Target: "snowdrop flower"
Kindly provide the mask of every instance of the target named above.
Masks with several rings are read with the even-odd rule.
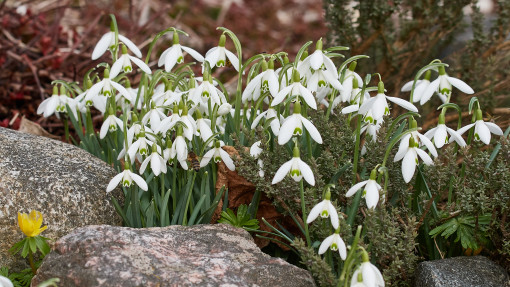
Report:
[[[263,165],[263,161],[260,159],[258,159],[263,150],[260,147],[261,141],[256,141],[250,148],[250,155],[256,159],[257,159],[257,163],[259,166],[259,175],[262,179],[264,176]]]
[[[402,174],[405,182],[408,183],[412,178],[414,174],[416,167],[418,164],[418,155],[426,165],[432,165],[433,163],[432,159],[426,152],[419,148],[419,144],[415,141],[415,137],[410,135],[405,135],[402,139],[397,153],[394,158],[394,162],[402,160]],[[436,151],[432,144],[427,138],[428,143],[426,144],[432,154],[432,149],[428,146],[432,145],[433,150]],[[434,155],[437,156],[437,151]]]
[[[354,71],[358,62],[354,61],[348,66],[350,67],[346,70],[341,83],[343,88],[344,89],[340,91],[340,98],[343,102],[347,102],[351,96],[352,94],[352,90],[355,88],[354,83],[358,85],[363,83],[363,81],[361,77],[355,72]]]
[[[149,163],[150,161],[151,168],[155,176],[159,176],[160,172],[165,173],[167,172],[166,160],[160,155],[161,151],[158,152],[158,148],[160,150],[162,149],[154,143],[152,146],[152,151],[151,155],[146,158],[142,163],[140,167],[140,174],[143,174]]]
[[[431,71],[427,70],[425,73],[424,79],[422,80],[418,80],[416,83],[415,88],[413,94],[413,102],[419,102],[421,99],[424,92],[428,87],[430,85],[430,81]],[[413,87],[414,80],[407,83],[402,87],[401,91],[404,92],[408,92],[412,90],[412,85]],[[444,103],[446,99],[447,98],[442,95],[441,94],[441,99]]]
[[[126,98],[127,100],[132,101],[131,95],[123,86],[119,84],[114,81],[112,75],[108,69],[104,69],[104,79],[99,82],[95,84],[90,88],[85,97],[85,102],[91,101],[95,97],[101,94],[107,97],[113,96],[113,92],[112,88],[114,88]]]
[[[143,116],[142,121],[143,124],[146,125],[149,123],[152,130],[159,131],[158,129],[159,129],[161,124],[161,120],[166,118],[165,114],[163,113],[163,109],[161,108],[156,107],[155,103],[154,102],[150,102],[151,106],[151,109]]]
[[[462,147],[466,146],[466,143],[460,134],[456,131],[450,128],[445,125],[445,117],[442,112],[439,117],[439,121],[437,127],[433,128],[425,133],[425,136],[431,140],[433,139],[434,143],[437,148],[441,148],[445,144],[449,143],[448,134],[450,134],[453,139]]]
[[[204,80],[193,92],[192,94],[190,91],[190,98],[196,99],[202,97],[208,99],[210,98],[215,105],[220,105],[225,102],[227,102],[225,95],[217,88],[214,86],[211,75],[207,73],[203,76],[208,80]]]
[[[152,146],[153,142],[146,137],[145,131],[142,130],[139,134],[139,136],[137,140],[128,148],[127,152],[131,160],[131,163],[134,163],[135,157],[135,155],[139,154],[140,155],[147,155],[148,151],[148,146]]]
[[[110,108],[110,114],[103,123],[100,130],[100,138],[103,139],[106,135],[108,132],[112,132],[117,130],[117,127],[123,128],[123,122],[117,117],[115,115],[112,108]]]
[[[223,33],[220,37],[219,43],[217,47],[212,48],[206,53],[205,57],[205,61],[207,61],[212,69],[216,66],[219,67],[224,67],[226,64],[226,57],[230,61],[233,67],[238,71],[239,67],[239,61],[237,57],[231,52],[225,49],[226,36]]]
[[[173,45],[162,53],[158,61],[158,67],[161,67],[164,63],[166,72],[170,72],[175,65],[176,64],[180,64],[184,62],[184,58],[182,50],[186,52],[199,62],[204,62],[204,57],[194,49],[185,46],[179,45],[179,38],[178,33],[174,30],[173,37]]]
[[[311,169],[305,162],[301,160],[298,147],[294,147],[293,154],[293,158],[287,162],[282,165],[277,171],[272,181],[272,184],[275,184],[283,180],[283,179],[288,173],[294,181],[299,182],[303,177],[310,185],[315,186],[315,181],[313,173]]]
[[[133,181],[143,190],[147,192],[148,188],[147,184],[141,176],[130,171],[129,166],[129,161],[125,161],[125,167],[124,171],[118,174],[114,177],[112,179],[108,185],[106,191],[107,192],[111,192],[120,182],[124,187],[128,187],[132,185]]]
[[[277,96],[279,89],[278,76],[274,69],[274,61],[275,60],[271,59],[268,64],[265,60],[262,60],[262,72],[252,79],[248,84],[243,92],[242,97],[242,102],[245,103],[250,100],[257,101],[262,93],[260,92],[265,92],[269,91],[270,94],[273,98]]]
[[[177,159],[183,169],[188,170],[187,160],[188,154],[188,147],[184,137],[183,136],[183,130],[181,125],[179,125],[177,129],[177,135],[174,142],[173,142],[170,153],[170,158],[174,158],[177,157]]]
[[[469,124],[456,132],[461,135],[474,126],[474,137],[476,141],[481,141],[486,144],[490,144],[491,138],[491,133],[501,136],[503,133],[502,129],[494,123],[488,122],[483,121],[483,117],[481,109],[477,109],[476,114],[476,119],[475,123]]]
[[[0,275],[0,286],[3,287],[12,287],[14,286],[10,279],[6,277]]]
[[[211,121],[208,119],[203,119],[199,111],[197,109],[196,113],[197,117],[196,123],[197,131],[199,134],[200,138],[202,138],[203,142],[207,142],[213,135],[213,133],[211,129]],[[210,141],[208,146],[212,146],[212,141]]]
[[[228,103],[223,103],[218,109],[217,113],[219,116],[223,116],[228,114],[232,108],[232,106]]]
[[[316,50],[312,54],[305,58],[299,66],[298,70],[301,74],[305,74],[310,68],[315,72],[325,68],[324,73],[323,72],[324,77],[328,79],[335,80],[340,84],[337,79],[338,79],[338,73],[336,68],[334,64],[330,58],[322,51],[322,38],[317,41],[316,46]]]
[[[127,52],[126,46],[122,45],[122,54],[112,66],[110,73],[111,74],[111,78],[115,78],[120,72],[122,70],[126,73],[132,72],[132,68],[131,61],[135,63],[142,71],[148,74],[152,74],[152,73],[149,67],[141,60],[135,57],[128,55]]]
[[[290,98],[291,97],[295,96],[297,97],[301,97],[307,104],[310,108],[317,110],[317,106],[313,94],[305,87],[300,83],[300,78],[298,70],[294,70],[292,75],[293,83],[286,87],[281,90],[277,95],[272,102],[271,106],[275,106],[281,103],[285,99],[288,94]]]
[[[327,237],[320,245],[318,254],[320,255],[325,253],[329,248],[333,251],[338,251],[342,260],[345,260],[347,256],[347,251],[346,246],[342,238],[340,237],[339,232],[339,228],[336,228],[336,229],[335,233]],[[336,209],[335,212],[336,214]]]
[[[293,135],[302,135],[303,131],[303,126],[308,132],[314,141],[322,145],[322,139],[317,129],[308,119],[304,118],[301,114],[301,107],[299,102],[294,103],[294,113],[283,121],[283,122],[278,135],[278,142],[281,146],[286,143],[291,139]]]
[[[220,161],[223,161],[229,170],[233,171],[235,170],[235,166],[229,154],[220,147],[225,145],[220,141],[215,141],[214,146],[214,147],[205,154],[204,155],[200,163],[200,167],[204,167],[209,163],[212,158],[216,164]]]
[[[62,106],[65,111],[65,103],[64,106],[58,91],[58,87],[54,86],[53,88],[53,92],[52,96],[44,100],[39,106],[37,110],[37,114],[43,114],[44,117],[48,117],[55,113],[55,112],[60,111],[62,110]]]
[[[103,35],[96,45],[93,51],[92,56],[92,60],[95,60],[102,56],[109,48],[113,48],[115,45],[115,32],[113,31],[113,27],[111,27],[111,31]],[[141,58],[142,56],[141,52],[133,42],[124,36],[118,33],[118,40],[125,44],[137,57]]]
[[[280,115],[280,120],[277,114],[276,110],[270,107],[265,111],[259,114],[254,120],[251,126],[251,129],[255,129],[259,123],[262,118],[264,118],[267,120],[271,120],[270,124],[271,130],[272,130],[274,135],[277,136],[279,135],[280,127],[280,121],[284,122],[284,119],[282,115]]]
[[[365,123],[362,127],[360,131],[362,133],[366,131],[367,134],[370,135],[371,140],[374,142],[376,141],[378,132],[381,127],[382,120],[380,120],[373,123],[371,122]]]
[[[384,287],[385,285],[384,279],[381,273],[376,266],[370,263],[367,258],[367,261],[364,261],[356,270],[352,276],[351,283],[351,287],[353,286],[380,287]],[[364,254],[363,257],[367,257],[369,256]]]
[[[307,220],[307,224],[309,224],[315,220],[319,215],[323,218],[327,218],[330,217],[331,223],[335,230],[339,228],[339,220],[337,211],[330,201],[331,195],[330,191],[328,190],[325,195],[325,199],[313,207],[308,216]]]
[[[463,81],[456,78],[450,77],[446,74],[444,66],[440,66],[438,69],[439,75],[437,79],[431,82],[429,86],[425,89],[421,97],[420,102],[422,105],[428,101],[436,91],[439,95],[443,95],[442,99],[445,99],[447,95],[450,95],[452,90],[452,86],[454,86],[464,93],[467,94],[473,94],[474,90],[468,85]]]
[[[377,174],[376,169],[372,169],[369,180],[363,181],[356,184],[349,189],[346,194],[346,197],[350,197],[358,192],[357,191],[363,187],[365,187],[362,192],[362,196],[365,197],[367,206],[370,209],[375,209],[379,200],[380,196],[379,192],[381,191],[382,187],[376,182],[376,178]]]
[[[359,114],[366,115],[369,110],[371,110],[373,116],[373,120],[377,120],[381,119],[385,115],[389,115],[389,108],[387,103],[387,99],[388,100],[401,106],[406,109],[414,112],[418,112],[418,110],[413,104],[409,102],[399,98],[386,96],[384,93],[384,85],[381,80],[378,85],[378,94],[374,97],[364,101],[359,110]]]

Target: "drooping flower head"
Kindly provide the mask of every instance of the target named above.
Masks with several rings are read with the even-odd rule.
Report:
[[[340,236],[339,234],[340,228],[336,228],[335,233],[327,237],[320,245],[318,255],[323,254],[328,250],[326,249],[330,249],[333,251],[338,251],[340,256],[343,260],[345,260],[347,256],[347,249],[345,244],[343,240]]]
[[[315,186],[315,181],[313,173],[310,167],[303,161],[300,158],[299,148],[295,145],[293,152],[293,158],[287,162],[282,165],[277,171],[272,181],[272,184],[275,184],[281,181],[288,173],[294,181],[299,182],[303,177],[310,185]]]
[[[210,65],[211,69],[216,66],[219,67],[224,67],[227,63],[227,58],[235,69],[238,71],[239,67],[239,61],[236,55],[231,52],[225,48],[226,37],[223,33],[220,37],[218,46],[210,49],[206,54],[205,59]]]
[[[204,62],[204,57],[199,53],[193,49],[185,46],[180,45],[179,41],[179,37],[177,31],[174,31],[173,35],[172,46],[164,51],[161,55],[158,61],[158,66],[165,65],[165,72],[170,72],[176,64],[180,64],[184,62],[183,50],[193,57],[193,58],[199,62]]]
[[[314,206],[310,212],[307,220],[307,224],[309,224],[315,220],[319,215],[323,218],[326,218],[330,217],[331,223],[334,229],[337,229],[339,226],[339,221],[338,214],[335,208],[330,201],[331,197],[331,193],[328,188],[323,201]]]
[[[103,35],[96,45],[92,53],[92,60],[95,60],[102,56],[108,49],[112,49],[115,45],[115,34],[113,24],[111,25],[110,31]],[[141,52],[135,44],[130,40],[124,36],[118,33],[118,40],[125,44],[137,57],[141,58],[142,56]]]
[[[373,169],[370,176],[370,179],[365,181],[360,182],[351,187],[346,194],[346,197],[350,197],[356,193],[360,188],[364,187],[362,195],[366,200],[367,207],[370,209],[374,209],[376,207],[380,197],[379,191],[380,192],[382,188],[377,182],[376,179],[376,169]]]

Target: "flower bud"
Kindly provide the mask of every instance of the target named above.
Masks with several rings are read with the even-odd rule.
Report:
[[[229,113],[232,108],[232,107],[229,103],[225,103],[221,105],[218,109],[218,115],[223,116]]]

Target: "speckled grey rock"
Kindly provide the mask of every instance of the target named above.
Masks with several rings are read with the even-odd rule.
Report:
[[[491,261],[485,257],[481,256],[475,256],[473,257],[458,257],[432,261],[423,262],[419,264],[416,273],[415,287],[504,287],[510,286],[510,278],[507,272],[500,266]]]
[[[116,174],[115,170],[104,162],[78,147],[44,137],[23,133],[8,129],[0,128],[0,196],[0,266],[8,266],[15,270],[26,266],[26,261],[9,255],[7,251],[12,245],[24,237],[17,224],[17,212],[29,212],[33,209],[40,211],[44,219],[43,224],[49,227],[42,235],[51,239],[56,239],[68,233],[77,227],[93,224],[103,224],[120,225],[122,221],[110,201],[110,195],[106,193],[106,187],[112,177]],[[112,193],[122,203],[122,190],[118,189]]]
[[[59,277],[61,286],[120,286],[124,287],[137,286],[288,286],[296,287],[305,286],[314,286],[313,280],[309,272],[292,265],[279,258],[274,258],[261,252],[249,234],[245,230],[222,224],[213,225],[174,226],[140,229],[112,226],[89,226],[77,229],[57,241],[52,251],[47,255],[32,282],[32,287],[50,278]]]

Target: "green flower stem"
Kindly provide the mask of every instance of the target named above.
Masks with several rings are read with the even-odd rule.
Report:
[[[115,35],[115,41],[114,48],[115,49],[111,50],[113,61],[112,60],[113,64],[117,59],[117,53],[119,44],[118,37],[118,27],[115,16],[114,14],[110,14],[110,17],[112,21],[111,24],[111,30],[112,28]]]
[[[356,255],[358,243],[360,239],[361,235],[362,226],[360,225],[359,225],[356,232],[355,236],[351,245],[350,252],[349,252],[345,261],[344,264],[337,286],[348,286],[349,280],[347,280],[346,275],[350,273],[349,271],[353,268],[352,267],[356,261],[355,255]]]
[[[357,119],[356,136],[355,150],[354,154],[353,167],[353,177],[352,184],[354,185],[357,181],[357,171],[359,158],[360,148],[360,138],[361,128],[362,116],[358,115]],[[357,212],[361,198],[362,192],[357,192],[351,205],[348,211],[347,225],[353,226],[355,216]]]
[[[334,99],[335,97],[335,93],[331,93],[330,95],[328,108],[326,114],[326,121],[330,120],[329,119],[329,115],[330,116],[333,104]]]
[[[177,198],[177,188],[176,184],[177,170],[177,165],[179,164],[177,160],[178,159],[174,159],[173,171],[172,184],[172,206],[173,207],[172,212],[176,210]]]
[[[29,250],[29,263],[32,270],[32,272],[35,276],[36,275],[37,269],[35,266],[33,258],[33,254],[30,248]]]
[[[191,197],[193,193],[193,188],[197,172],[192,172],[193,174],[192,180],[188,194],[187,203],[186,201],[185,209],[183,215],[183,225],[187,225],[187,213],[191,198]]]
[[[308,229],[308,224],[306,224],[307,219],[307,215],[305,203],[304,194],[304,186],[303,179],[301,179],[300,182],[300,191],[301,201],[302,215],[304,228],[305,232],[305,236],[307,241],[307,245],[310,246],[311,246],[311,241]]]
[[[64,116],[63,121],[65,132],[65,140],[68,144],[69,140],[69,126],[67,117],[65,117]]]

